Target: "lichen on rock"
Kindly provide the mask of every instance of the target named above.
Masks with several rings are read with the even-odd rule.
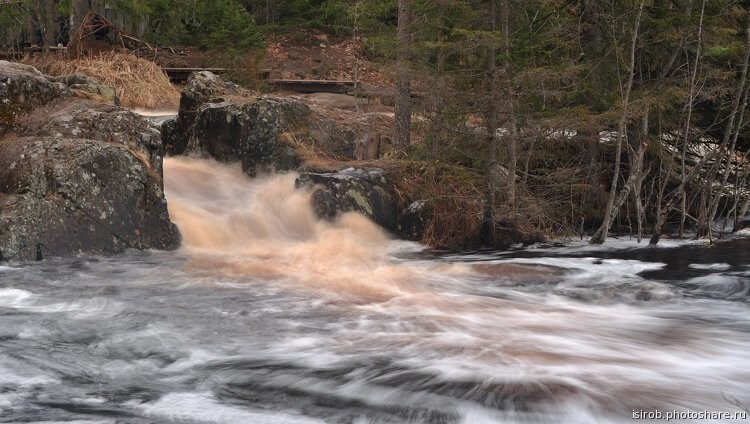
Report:
[[[378,168],[348,168],[337,172],[325,173],[302,173],[296,180],[295,185],[299,188],[305,188],[313,190],[311,198],[314,210],[321,218],[332,219],[344,212],[360,212],[391,232],[396,230],[396,207],[387,172]]]
[[[87,97],[74,96],[68,85],[83,84],[79,77],[54,80],[41,74],[32,67],[0,61],[0,105],[0,114],[11,115],[0,124],[0,257],[4,260],[27,260],[49,256],[69,256],[81,253],[110,255],[121,252],[128,248],[147,249],[173,249],[179,245],[180,236],[176,227],[170,222],[163,190],[162,165],[163,148],[159,131],[145,119],[113,104],[104,98],[95,101]],[[86,79],[85,84],[95,83]]]
[[[31,137],[0,141],[0,248],[5,259],[28,260],[35,258],[38,246],[45,256],[66,256],[82,252],[98,254],[115,254],[130,248],[174,249],[179,245],[179,234],[175,226],[170,222],[161,184],[151,176],[151,170],[133,154],[127,146],[98,140],[76,139],[49,137]]]

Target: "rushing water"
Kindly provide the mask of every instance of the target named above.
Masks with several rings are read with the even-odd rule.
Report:
[[[293,176],[283,175],[249,180],[238,168],[192,159],[168,159],[165,164],[165,180],[171,216],[183,231],[185,246],[179,252],[134,252],[115,258],[80,258],[0,267],[0,422],[159,423],[577,423],[631,422],[633,410],[740,411],[734,403],[750,404],[750,243],[741,239],[710,248],[699,245],[653,249],[552,247],[469,255],[437,255],[421,252],[416,244],[393,241],[360,215],[347,215],[334,224],[317,221],[308,205],[309,194],[293,190]]]

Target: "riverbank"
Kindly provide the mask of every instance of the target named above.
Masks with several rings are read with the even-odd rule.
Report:
[[[549,163],[528,162],[521,176],[528,179],[527,187],[537,184],[543,195],[530,191],[518,194],[516,205],[511,207],[500,188],[495,209],[495,244],[483,245],[481,224],[486,176],[466,157],[469,162],[437,160],[427,140],[416,138],[414,144],[402,149],[392,145],[393,108],[376,99],[365,100],[348,94],[319,93],[307,94],[280,93],[268,95],[248,90],[209,73],[197,73],[183,89],[177,119],[158,118],[159,124],[151,124],[117,105],[116,91],[99,80],[86,76],[47,77],[30,67],[13,68],[12,63],[4,62],[8,81],[3,109],[3,148],[8,165],[31,160],[12,147],[28,143],[15,141],[20,137],[66,137],[72,140],[92,139],[126,146],[156,185],[146,191],[161,197],[161,161],[164,155],[198,155],[226,162],[239,162],[249,176],[276,171],[297,171],[296,187],[313,192],[312,201],[320,219],[333,219],[345,212],[360,212],[394,235],[439,249],[458,250],[481,247],[502,248],[566,236],[573,237],[592,232],[602,211],[595,207],[602,199],[591,186],[552,180],[554,173],[535,183],[532,173],[549,172]],[[85,253],[90,242],[77,243],[55,236],[50,226],[43,237],[32,240],[27,235],[4,233],[8,241],[2,249],[4,258],[35,258],[64,253],[67,245],[78,246],[66,254]],[[92,209],[87,216],[108,216],[110,220],[90,224],[114,235],[113,248],[96,247],[95,252],[119,251],[127,247],[174,246],[174,243],[141,244],[123,235],[133,233],[137,239],[152,236],[143,222],[127,229],[112,231],[114,221],[125,222],[118,214],[130,214],[129,207],[107,207],[108,213]],[[566,155],[557,155],[556,161],[568,161],[584,148],[572,141],[550,139],[539,142],[539,149],[567,149]],[[11,206],[24,186],[14,173],[5,184],[6,203]],[[60,193],[61,182],[55,181],[40,187],[37,194],[48,200]],[[62,202],[86,203],[88,192],[62,194]],[[630,215],[624,214],[614,233],[635,231]],[[591,199],[586,212],[569,209],[573,200]],[[81,224],[68,224],[72,240],[79,240]],[[24,212],[26,222],[36,222],[30,217],[47,216],[35,209]],[[34,158],[29,163],[42,169],[51,165]],[[562,192],[547,191],[557,186]],[[162,210],[160,220],[168,219]]]

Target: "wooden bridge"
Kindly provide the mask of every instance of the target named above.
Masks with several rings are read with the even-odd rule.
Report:
[[[226,73],[232,71],[232,69],[224,68],[199,68],[195,67],[191,68],[185,67],[187,68],[164,67],[163,69],[173,83],[182,83],[186,82],[190,75],[195,72],[205,71],[209,71],[213,73],[218,75]]]
[[[319,92],[342,93],[348,93],[354,86],[354,81],[344,80],[318,80],[296,79],[270,79],[271,69],[265,69],[260,72],[259,77],[263,80],[275,91],[287,91],[299,93],[315,93]],[[240,72],[244,70],[225,68],[183,68],[165,67],[163,69],[173,83],[184,83],[193,72],[206,71],[219,75],[235,71]]]

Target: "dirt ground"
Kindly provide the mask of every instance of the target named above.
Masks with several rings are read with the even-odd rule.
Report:
[[[265,53],[259,61],[250,55],[240,60],[242,66],[260,74],[265,72],[268,78],[275,79],[350,80],[358,79],[364,85],[379,87],[387,87],[393,85],[393,76],[388,67],[369,61],[364,53],[364,47],[361,40],[355,40],[350,37],[335,37],[317,32],[307,32],[303,34],[291,35],[267,35]],[[173,47],[160,49],[156,60],[162,67],[218,67],[216,57],[211,53],[192,48]]]
[[[370,61],[366,58],[361,40],[355,40],[350,37],[342,38],[320,33],[310,33],[300,41],[301,36],[277,35],[268,37],[265,57],[261,61],[261,68],[271,70],[271,78],[296,79],[354,80],[356,74],[360,82],[376,86],[390,86],[393,82],[393,76],[384,67]]]

